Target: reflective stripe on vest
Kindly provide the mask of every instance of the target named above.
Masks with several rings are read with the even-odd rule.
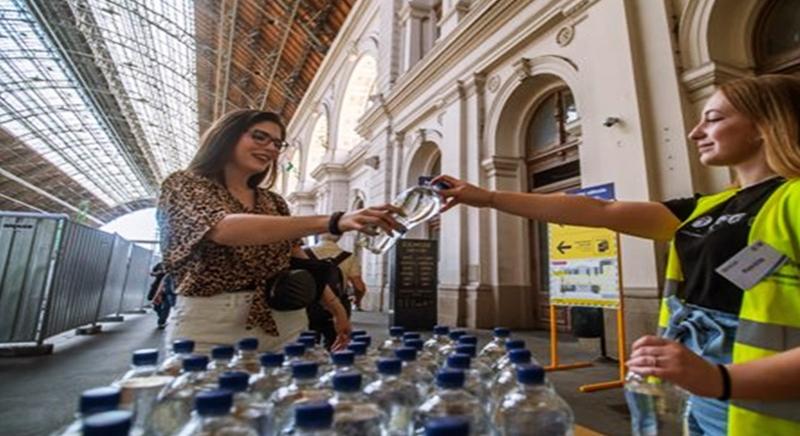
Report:
[[[754,347],[772,350],[779,352],[788,350],[796,347],[800,347],[800,328],[789,326],[765,323],[740,318],[736,336],[736,342]]]

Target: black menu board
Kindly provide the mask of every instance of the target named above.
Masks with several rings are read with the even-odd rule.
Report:
[[[438,246],[438,241],[434,240],[408,239],[400,239],[393,249],[390,259],[390,286],[394,310],[392,318],[392,325],[402,326],[409,330],[431,330],[437,322]]]

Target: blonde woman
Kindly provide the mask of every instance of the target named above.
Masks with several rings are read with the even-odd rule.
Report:
[[[442,193],[449,198],[444,210],[459,204],[491,208],[536,220],[575,225],[602,227],[649,239],[671,242],[665,293],[659,323],[665,337],[647,336],[635,341],[628,368],[640,374],[657,376],[682,386],[692,393],[686,418],[691,435],[747,434],[751,431],[766,434],[800,434],[800,267],[800,80],[791,76],[771,75],[733,81],[722,85],[706,104],[701,119],[688,136],[696,144],[702,165],[727,166],[735,173],[738,186],[720,193],[664,202],[603,201],[587,197],[485,190],[448,176],[440,177],[454,187]],[[766,244],[762,249],[775,255],[774,270],[754,279],[757,284],[743,288],[714,271],[723,263],[758,240]]]

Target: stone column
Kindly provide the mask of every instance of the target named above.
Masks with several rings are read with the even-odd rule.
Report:
[[[464,16],[469,12],[472,1],[470,0],[442,0],[442,16],[438,24],[440,31],[440,38],[443,38],[453,31]]]

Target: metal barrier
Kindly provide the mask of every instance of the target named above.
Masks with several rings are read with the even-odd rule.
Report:
[[[154,259],[153,252],[115,235],[70,222],[67,215],[0,212],[0,354],[32,354],[52,351],[52,346],[43,345],[46,338],[71,329],[89,324],[95,326],[104,316],[143,309],[149,285],[151,264]]]

